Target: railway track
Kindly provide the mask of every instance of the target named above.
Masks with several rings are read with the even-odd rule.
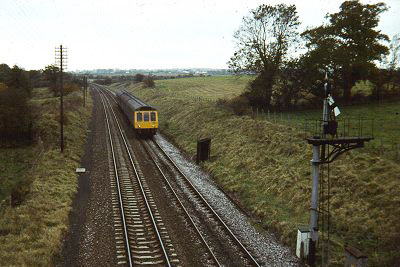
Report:
[[[108,147],[111,152],[109,156],[110,176],[112,191],[112,201],[115,235],[115,240],[117,255],[117,263],[130,266],[145,265],[173,266],[179,264],[179,260],[176,254],[171,240],[159,214],[153,198],[135,157],[126,139],[108,98],[101,89],[95,86],[100,95],[104,110],[106,121],[106,130],[108,138]]]
[[[234,233],[191,182],[188,178],[163,149],[159,145],[157,142],[152,140],[142,140],[141,142],[145,151],[153,162],[166,184],[174,198],[180,210],[184,213],[187,220],[194,230],[206,250],[208,254],[208,263],[212,263],[217,266],[260,266],[256,259]],[[102,97],[115,99],[113,93],[108,91]],[[117,120],[114,112],[112,112],[116,122]],[[108,102],[110,110],[113,107]],[[226,236],[221,241],[221,235]],[[224,254],[224,250],[230,252]],[[117,250],[122,248],[117,246]]]
[[[170,157],[161,147],[154,139],[142,141],[143,146],[150,157],[182,209],[196,231],[217,266],[226,266],[237,265],[260,266],[256,259],[234,233],[191,182],[188,178]],[[237,259],[230,258],[232,254],[224,254],[219,251],[215,251],[217,247],[223,245],[220,240],[214,240],[213,236],[221,236],[221,231],[228,235],[231,242],[228,244],[227,249],[231,251],[234,246],[238,252]],[[199,216],[207,219],[205,220],[213,225],[207,229],[204,226]],[[189,196],[191,203],[186,200]]]

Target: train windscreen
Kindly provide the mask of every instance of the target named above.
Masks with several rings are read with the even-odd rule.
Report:
[[[137,121],[142,121],[142,113],[137,113]]]

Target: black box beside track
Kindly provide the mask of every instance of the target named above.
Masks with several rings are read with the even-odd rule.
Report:
[[[196,163],[199,164],[201,160],[202,161],[208,160],[210,158],[210,154],[211,138],[205,138],[197,141],[197,152]]]

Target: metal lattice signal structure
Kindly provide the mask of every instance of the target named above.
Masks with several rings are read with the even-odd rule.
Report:
[[[60,149],[62,153],[64,150],[64,119],[63,100],[63,96],[64,92],[63,87],[63,72],[67,67],[67,49],[61,45],[58,47],[56,47],[55,54],[56,65],[59,65],[60,81],[60,133]]]
[[[327,75],[324,87],[323,116],[322,120],[318,120],[314,122],[315,130],[312,135],[306,138],[307,142],[313,146],[313,154],[311,162],[312,170],[312,184],[310,218],[309,231],[308,256],[308,262],[310,266],[315,266],[316,256],[316,247],[320,231],[322,234],[320,244],[322,246],[321,255],[321,266],[329,266],[330,213],[329,201],[330,197],[330,186],[329,163],[333,162],[337,157],[347,151],[357,148],[363,147],[364,143],[373,139],[372,134],[367,134],[363,129],[363,125],[361,120],[350,127],[349,121],[346,126],[346,118],[344,122],[335,120],[340,113],[330,94],[330,90]],[[359,134],[350,133],[349,129],[354,127],[358,128],[353,131]],[[328,165],[327,174],[324,174],[324,164]]]

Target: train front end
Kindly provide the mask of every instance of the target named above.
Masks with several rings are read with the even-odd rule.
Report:
[[[157,110],[153,109],[154,110],[136,110],[134,113],[134,128],[137,133],[142,136],[152,136],[156,134],[158,127],[158,114]]]

